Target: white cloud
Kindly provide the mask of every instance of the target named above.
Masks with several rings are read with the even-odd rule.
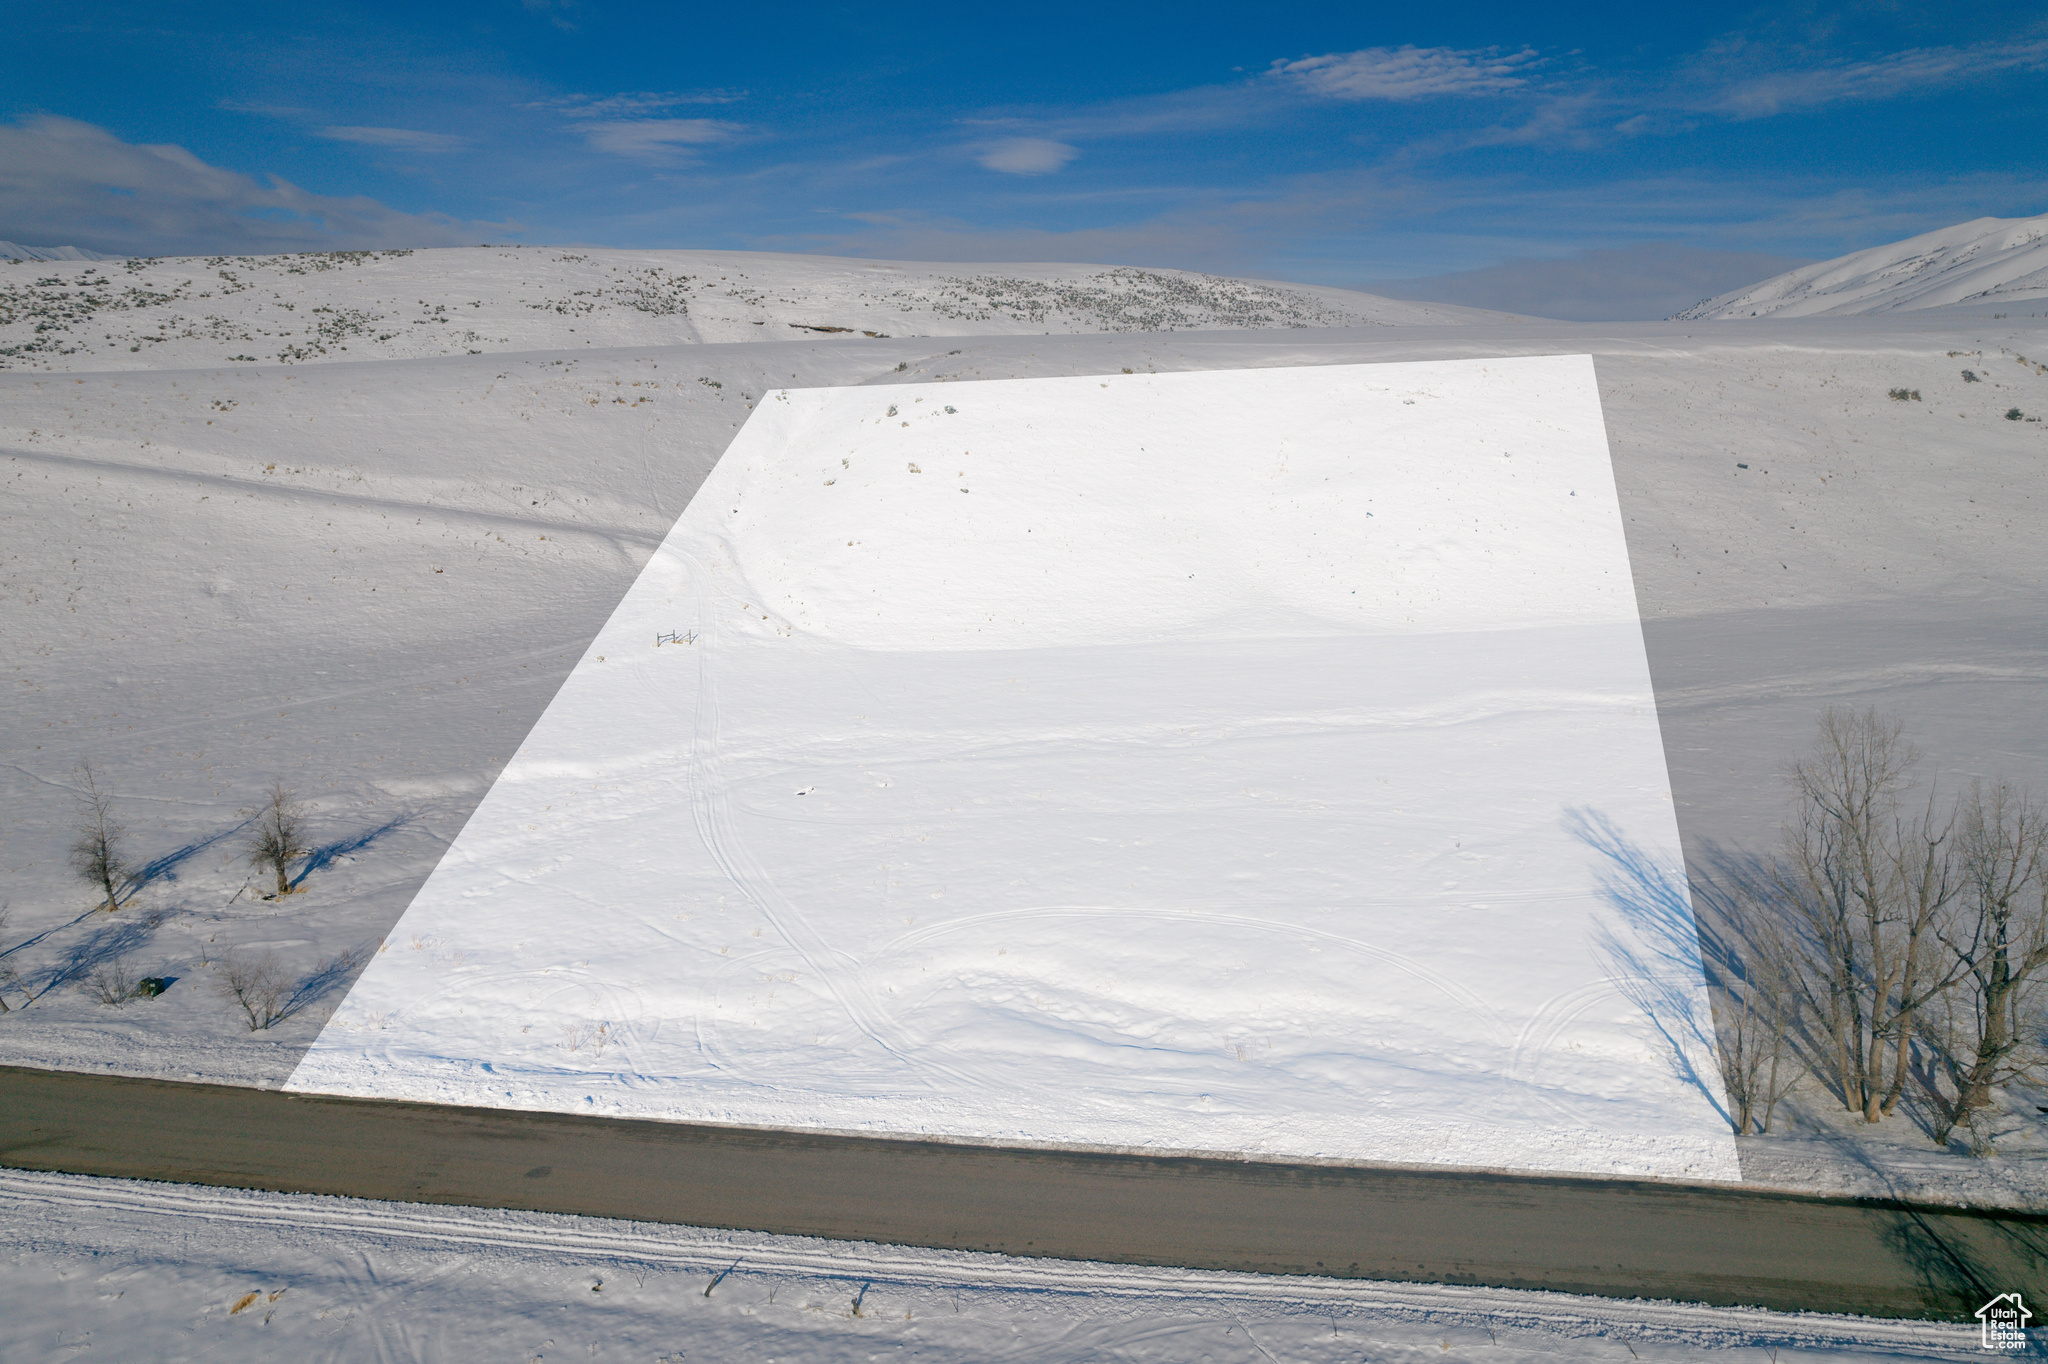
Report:
[[[309,192],[273,176],[266,182],[209,164],[179,146],[127,144],[99,126],[47,115],[0,128],[0,237],[35,243],[67,243],[113,253],[160,255],[289,251],[455,244],[477,240],[478,227],[441,215],[409,215],[366,196],[332,197]]]
[[[743,93],[716,90],[693,92],[628,92],[598,97],[579,94],[537,102],[526,107],[551,110],[565,116],[594,149],[613,155],[654,164],[680,165],[696,160],[695,149],[734,138],[749,131],[746,125],[716,119],[657,117],[679,106],[730,103],[743,99]]]
[[[331,126],[315,130],[315,135],[328,140],[425,152],[454,151],[466,145],[466,139],[452,135],[399,128],[355,126]]]
[[[1867,61],[1765,73],[1733,83],[1721,91],[1714,104],[1720,111],[1742,117],[1765,117],[1789,108],[1808,107],[1845,101],[1878,99],[1975,80],[2003,71],[2048,69],[2048,39],[2027,42],[1978,44],[1974,46],[1913,49]]]
[[[985,145],[977,154],[977,161],[987,169],[1014,174],[1042,174],[1058,171],[1079,155],[1078,149],[1066,143],[1044,138],[1017,137]]]
[[[722,90],[706,90],[693,92],[629,92],[600,97],[578,94],[536,102],[525,107],[551,109],[581,120],[603,120],[640,118],[685,105],[734,103],[744,98],[744,93]]]
[[[673,161],[690,159],[690,149],[727,140],[745,131],[743,125],[708,119],[627,119],[579,122],[576,127],[596,149],[612,154],[640,160]]]
[[[1541,60],[1532,48],[1505,54],[1496,49],[1466,50],[1404,46],[1397,48],[1377,48],[1272,62],[1268,75],[1320,97],[1350,100],[1408,100],[1443,96],[1493,94],[1518,89],[1528,84],[1525,72]]]

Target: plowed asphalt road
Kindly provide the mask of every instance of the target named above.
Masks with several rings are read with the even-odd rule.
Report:
[[[1484,1285],[1959,1321],[2000,1291],[2048,1291],[2048,1218],[1661,1183],[1004,1149],[300,1096],[255,1090],[0,1067],[0,1163],[15,1168],[405,1201],[500,1207],[1081,1260]]]

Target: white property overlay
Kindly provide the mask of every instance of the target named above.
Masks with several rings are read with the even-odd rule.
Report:
[[[1739,1174],[1716,1075],[1654,702],[1591,359],[1561,357],[784,391],[764,399],[289,1081],[300,1091],[747,1125],[1124,1148],[1734,1179]]]

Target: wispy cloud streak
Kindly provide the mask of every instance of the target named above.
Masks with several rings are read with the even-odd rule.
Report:
[[[326,140],[424,152],[442,152],[458,150],[466,145],[466,139],[453,135],[401,128],[360,126],[330,126],[316,130],[316,135]]]
[[[684,93],[629,92],[599,97],[576,95],[545,101],[533,106],[566,116],[570,128],[585,138],[593,149],[612,155],[653,165],[685,165],[697,160],[701,148],[735,139],[752,131],[747,125],[723,119],[660,117],[682,106],[735,103],[745,96],[725,89]]]
[[[2048,70],[2048,39],[1967,46],[1911,49],[1869,60],[1771,71],[1737,80],[1720,89],[1709,101],[1709,108],[1741,118],[1765,117],[1789,110],[1852,101],[1870,101],[1949,87],[2003,72]]]
[[[744,125],[709,119],[637,119],[583,122],[573,125],[595,149],[617,156],[644,161],[673,162],[692,160],[697,148],[732,139],[745,131]]]
[[[1472,96],[1524,89],[1541,59],[1533,48],[1504,53],[1498,49],[1462,50],[1441,47],[1423,48],[1407,46],[1373,48],[1272,62],[1267,75],[1313,96],[1333,99],[1401,101],[1452,96]]]

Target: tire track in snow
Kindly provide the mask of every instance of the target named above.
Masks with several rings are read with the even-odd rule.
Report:
[[[927,1087],[936,1089],[933,1070],[956,1083],[972,1085],[971,1077],[924,1057],[864,988],[847,989],[848,975],[858,984],[858,961],[828,945],[796,902],[784,895],[748,848],[733,818],[731,784],[724,779],[719,749],[719,712],[715,658],[726,629],[720,607],[707,565],[686,551],[678,550],[698,608],[698,678],[690,778],[693,815],[701,841],[736,890],[758,908],[860,1032],[894,1058],[902,1060]],[[720,539],[728,560],[736,562],[728,543]]]
[[[7,446],[0,453],[13,458],[68,466],[96,474],[112,474],[217,488],[223,483],[236,490],[296,500],[317,500],[375,511],[434,516],[520,530],[544,530],[557,535],[575,534],[608,541],[631,561],[638,560],[623,548],[629,544],[648,551],[660,546],[663,533],[496,512],[459,505],[417,501],[313,487],[296,487],[225,473],[209,473],[201,470],[159,467],[91,457],[67,455]]]
[[[1580,1117],[1566,1104],[1538,1083],[1539,1073],[1562,1031],[1598,1001],[1619,994],[1614,980],[1604,978],[1561,993],[1547,1000],[1527,1022],[1514,1042],[1507,1070],[1507,1079],[1523,1087],[1522,1096],[1535,1099],[1561,1116],[1576,1120]]]

